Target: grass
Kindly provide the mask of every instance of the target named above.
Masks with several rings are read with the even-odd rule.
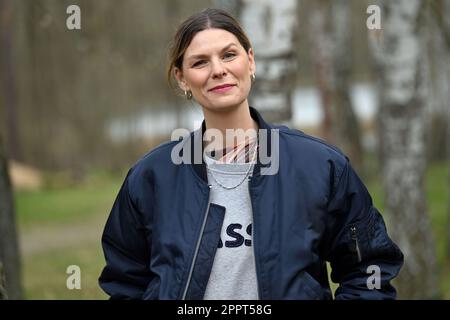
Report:
[[[42,253],[23,257],[23,278],[25,286],[25,299],[58,299],[73,300],[96,299],[106,299],[109,297],[98,287],[98,279],[104,264],[103,254],[99,243],[95,243],[79,246],[47,251]],[[71,264],[80,267],[81,288],[69,290],[66,285],[66,281],[70,275],[66,273],[67,269]]]
[[[441,292],[444,299],[450,299],[450,257],[446,254],[447,246],[447,237],[450,237],[448,229],[449,217],[450,210],[449,209],[450,202],[449,195],[449,168],[447,163],[436,163],[430,165],[427,170],[426,189],[428,214],[430,216],[436,248],[437,260],[440,274],[439,281]],[[383,193],[380,179],[373,178],[368,181],[367,186],[372,196],[375,205],[382,213],[384,212]]]
[[[18,223],[21,228],[28,228],[38,224],[57,224],[68,223],[81,220],[99,212],[104,212],[110,209],[113,202],[114,198],[120,187],[121,181],[116,177],[105,175],[100,176],[95,175],[79,185],[70,187],[56,188],[50,188],[33,191],[20,191],[15,193],[15,202],[18,219]]]
[[[449,175],[448,166],[444,164],[438,164],[431,167],[428,171],[427,192],[428,206],[432,222],[435,239],[436,240],[438,261],[441,265],[449,258],[446,255],[446,238],[448,236],[448,227],[447,229],[450,210],[449,212],[448,206],[450,202],[448,197],[449,195],[449,181],[448,177]]]
[[[434,236],[437,247],[438,262],[442,264],[447,260],[446,255],[446,239],[448,230],[447,226],[449,211],[448,207],[450,203],[449,194],[449,174],[448,165],[444,163],[437,163],[431,165],[427,170],[426,192],[427,196],[427,207],[433,229]],[[372,196],[375,205],[383,214],[384,210],[382,187],[380,180],[373,178],[368,181],[367,186]]]
[[[35,230],[58,230],[58,237],[64,236],[64,228],[78,224],[85,225],[89,228],[108,213],[120,187],[123,178],[100,173],[96,173],[89,176],[87,180],[75,186],[69,185],[56,187],[52,186],[40,190],[15,193],[15,200],[19,229],[22,234],[26,235]],[[61,245],[33,253],[23,254],[22,259],[22,273],[26,299],[104,299],[108,296],[98,287],[98,278],[104,265],[104,258],[100,241],[91,242],[81,241],[77,244],[60,238]],[[68,265],[78,265],[81,270],[81,290],[69,290],[66,286],[66,281],[69,276],[66,272]],[[83,237],[83,229],[80,229],[80,239]]]
[[[103,299],[108,298],[98,286],[98,277],[104,265],[104,260],[99,241],[91,242],[84,241],[75,246],[73,242],[69,245],[28,254],[23,256],[23,277],[25,289],[26,299]],[[81,185],[57,189],[53,188],[31,192],[21,192],[16,195],[16,202],[19,225],[21,232],[37,228],[43,225],[52,225],[63,228],[81,220],[85,218],[88,224],[91,217],[98,217],[108,212],[119,189],[123,177],[118,178],[107,176],[95,176]],[[432,164],[427,172],[427,191],[428,207],[437,246],[437,252],[440,269],[440,283],[444,298],[450,299],[450,259],[446,256],[445,249],[448,214],[449,195],[448,182],[448,166],[444,164]],[[69,265],[78,265],[81,269],[81,290],[67,290],[66,285],[67,276],[66,270]],[[373,197],[375,205],[383,212],[382,189],[378,176],[372,175],[366,181],[368,188]],[[333,292],[337,286],[332,284]]]

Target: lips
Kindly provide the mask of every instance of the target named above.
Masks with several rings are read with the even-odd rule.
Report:
[[[234,84],[222,84],[224,85],[220,85],[213,88],[208,91],[220,92],[224,92],[227,91],[231,88],[235,86]]]

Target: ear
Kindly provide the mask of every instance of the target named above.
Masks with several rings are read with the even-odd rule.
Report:
[[[189,88],[183,75],[183,73],[181,69],[177,68],[174,69],[174,74],[178,84],[182,91],[188,91],[189,89]]]
[[[254,53],[252,48],[249,48],[248,53],[249,64],[249,68],[250,74],[254,74],[256,71],[256,65],[254,57]]]

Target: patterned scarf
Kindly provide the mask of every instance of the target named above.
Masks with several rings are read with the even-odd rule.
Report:
[[[247,138],[242,142],[236,145],[224,148],[221,150],[214,150],[207,153],[208,156],[220,162],[227,163],[247,163],[256,161],[256,155],[258,148],[258,140],[255,136],[255,138]]]

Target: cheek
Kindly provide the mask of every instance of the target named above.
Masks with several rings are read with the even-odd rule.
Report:
[[[244,83],[242,87],[243,89],[243,94],[248,95],[251,89],[251,81],[249,80],[244,80]]]
[[[249,72],[250,67],[248,61],[244,61],[242,60],[236,64],[234,70],[235,68],[235,74],[242,80],[240,81],[245,81],[246,84],[247,82],[247,80],[250,79],[250,70]]]
[[[251,80],[249,70],[248,68],[241,68],[239,72],[240,82],[246,86],[250,86],[251,84]]]
[[[191,87],[192,90],[199,90],[204,86],[206,85],[208,78],[208,72],[206,71],[197,71],[199,72],[194,72],[190,73],[186,79]]]

